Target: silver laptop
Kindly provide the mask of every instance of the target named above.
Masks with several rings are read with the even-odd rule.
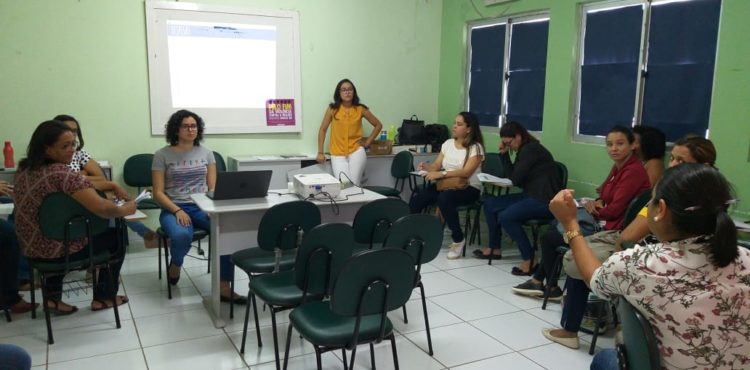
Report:
[[[266,197],[268,191],[272,174],[272,170],[263,170],[259,171],[245,171],[223,172],[217,172],[215,191],[205,193],[210,199],[217,200],[223,200]]]

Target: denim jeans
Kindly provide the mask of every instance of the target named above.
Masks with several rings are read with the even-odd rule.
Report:
[[[590,290],[584,281],[567,277],[565,286],[567,291],[563,308],[561,320],[561,325],[565,330],[573,332],[578,332],[584,316],[588,302],[588,298]]]
[[[536,199],[522,193],[520,194],[509,194],[491,198],[485,201],[484,206],[489,233],[489,247],[495,249],[500,249],[501,233],[500,228],[504,229],[517,245],[524,261],[533,259],[534,251],[532,246],[522,225],[527,221],[533,219],[553,219],[553,215],[550,213],[548,204]]]
[[[433,183],[423,190],[419,191],[410,201],[410,207],[411,213],[419,213],[431,204],[437,202],[439,208],[442,216],[451,231],[453,242],[460,242],[464,240],[464,237],[459,220],[457,207],[465,205],[470,205],[478,200],[480,193],[478,189],[470,186],[464,189],[456,190],[445,190],[440,192],[436,190],[436,185]]]
[[[618,358],[616,350],[611,348],[601,350],[595,355],[592,361],[590,366],[590,370],[619,370],[619,365]]]
[[[0,344],[0,370],[27,370],[31,368],[31,357],[23,348],[12,344]]]
[[[163,210],[160,215],[160,223],[170,240],[170,244],[171,264],[179,267],[183,265],[184,258],[190,250],[192,242],[194,228],[210,231],[210,221],[207,215],[196,205],[192,203],[176,204],[191,218],[191,225],[183,226],[178,223],[175,215],[170,212]],[[232,281],[233,277],[234,268],[229,255],[224,255],[220,257],[220,279],[223,281]]]
[[[147,227],[144,223],[137,221],[130,221],[132,222],[127,222],[127,226],[132,230],[137,233],[140,237],[144,237],[148,232],[152,231],[151,229]]]

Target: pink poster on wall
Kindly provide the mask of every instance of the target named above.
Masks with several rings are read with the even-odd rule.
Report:
[[[266,118],[267,126],[295,126],[294,99],[270,99],[266,101]]]

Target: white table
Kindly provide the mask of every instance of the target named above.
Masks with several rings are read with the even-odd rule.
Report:
[[[214,201],[202,194],[190,195],[198,207],[210,216],[211,226],[210,234],[211,272],[211,295],[204,298],[204,302],[216,328],[223,328],[227,323],[221,318],[219,263],[221,255],[227,255],[240,250],[257,246],[257,235],[260,221],[266,210],[275,205],[300,199],[295,195],[289,194],[287,189],[269,190],[269,194],[264,198],[256,198],[232,200]],[[385,198],[381,195],[364,189],[360,195],[360,188],[352,187],[342,191],[341,197],[348,195],[348,199],[337,201],[339,214],[334,213],[333,207],[327,202],[314,202],[320,207],[322,223],[342,222],[351,224],[356,213],[362,205],[374,200]]]

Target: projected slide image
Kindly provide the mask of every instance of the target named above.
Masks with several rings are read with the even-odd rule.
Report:
[[[204,108],[265,108],[265,100],[276,95],[276,27],[263,25],[252,26],[217,23],[182,21],[167,21],[167,32],[171,94],[173,107]]]

